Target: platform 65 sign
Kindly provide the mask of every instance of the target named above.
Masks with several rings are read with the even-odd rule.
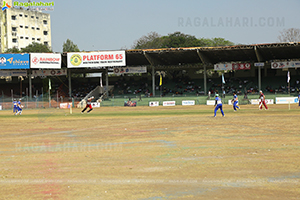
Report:
[[[68,64],[68,68],[95,68],[99,67],[120,66],[126,66],[125,55],[125,51],[103,51],[99,52],[83,52],[69,53],[67,54]]]

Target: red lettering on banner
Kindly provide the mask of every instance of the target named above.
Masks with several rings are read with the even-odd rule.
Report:
[[[82,56],[83,60],[84,61],[88,61],[103,60],[112,60],[116,59],[117,60],[121,60],[123,59],[123,55],[121,54],[99,54],[101,55],[97,54],[99,55],[84,55]]]
[[[121,54],[116,54],[116,58],[117,60],[120,59],[120,60],[123,59],[123,55]]]
[[[57,58],[40,58],[40,61],[43,62],[53,62],[58,61],[61,59]]]

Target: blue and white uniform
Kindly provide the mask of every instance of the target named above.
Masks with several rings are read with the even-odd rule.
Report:
[[[20,116],[22,113],[22,109],[21,102],[21,98],[17,103],[17,107],[18,105],[17,109],[18,111],[15,115],[19,114]]]
[[[216,94],[215,102],[214,117],[216,117],[216,113],[219,108],[221,112],[223,117],[225,116],[222,108],[222,101],[220,97],[219,98],[218,94]]]
[[[298,96],[298,102],[300,107],[300,92]]]
[[[233,99],[233,108],[235,112],[237,108],[239,109],[241,108],[237,105],[238,103],[238,98],[236,94],[234,94]]]
[[[16,113],[18,109],[17,101],[15,99],[13,102],[13,113]]]

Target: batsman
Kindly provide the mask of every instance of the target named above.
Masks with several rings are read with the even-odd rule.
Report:
[[[259,100],[260,98],[259,106],[259,110],[262,110],[263,106],[265,107],[265,110],[268,110],[268,108],[265,101],[265,96],[262,91],[262,90],[258,91],[260,92]]]
[[[82,115],[88,107],[90,109],[86,112],[88,113],[93,110],[91,103],[92,105],[91,101],[95,98],[93,96],[89,98],[88,98],[86,103],[86,107],[81,111]]]

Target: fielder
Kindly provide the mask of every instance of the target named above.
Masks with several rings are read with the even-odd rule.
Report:
[[[268,110],[268,108],[265,102],[265,96],[260,89],[259,93],[260,92],[259,100],[260,99],[259,105],[259,109],[262,110],[262,106],[264,105],[265,109]]]
[[[233,102],[233,108],[235,112],[238,108],[240,111],[240,107],[236,104],[238,104],[238,98],[235,92],[233,94],[232,104]]]
[[[16,111],[15,115],[19,115],[17,114],[21,115],[22,114],[22,110],[23,106],[21,104],[22,99],[18,99],[20,100],[17,102],[17,113]]]
[[[216,117],[216,113],[219,108],[221,112],[223,117],[225,117],[222,107],[222,101],[218,94],[216,94],[215,97],[216,97],[215,100],[215,106],[214,113],[214,117]]]
[[[16,113],[18,109],[18,106],[17,101],[15,98],[13,101],[13,113]]]
[[[87,99],[86,107],[81,111],[82,115],[88,107],[90,109],[86,112],[88,113],[93,110],[91,103],[91,102],[94,98],[95,97],[91,97]]]

